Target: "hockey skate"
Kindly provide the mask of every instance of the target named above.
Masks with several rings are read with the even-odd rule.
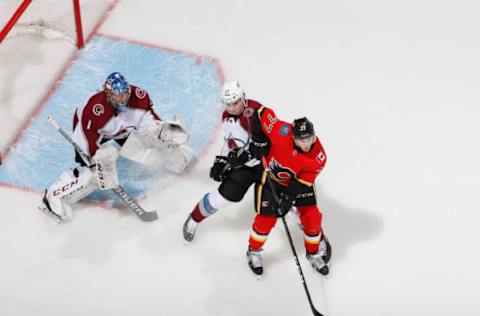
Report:
[[[62,220],[61,216],[55,213],[51,208],[47,198],[46,199],[47,190],[45,190],[44,195],[42,199],[41,205],[38,206],[39,210],[40,210],[48,216],[55,220],[55,221],[59,223],[63,221]]]
[[[194,239],[196,231],[198,224],[192,217],[191,213],[183,225],[183,235],[185,243],[189,243],[190,242]]]
[[[320,248],[317,253],[313,254],[306,253],[306,256],[309,261],[314,269],[320,273],[325,276],[329,274],[329,263],[331,256],[331,247],[329,241],[324,235],[320,243]]]
[[[263,267],[261,254],[263,251],[262,249],[258,250],[253,250],[249,247],[246,254],[248,260],[248,264],[251,270],[258,276],[262,275],[263,273]]]
[[[330,260],[332,253],[332,249],[328,239],[324,234],[322,234],[322,238],[320,242],[320,246],[319,251],[325,263],[327,264],[331,261]]]

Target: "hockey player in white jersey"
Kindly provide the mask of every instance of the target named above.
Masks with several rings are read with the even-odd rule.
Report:
[[[273,111],[254,100],[246,99],[244,89],[237,81],[225,83],[222,90],[222,98],[225,108],[222,117],[222,126],[226,143],[220,155],[216,157],[210,172],[210,177],[222,183],[218,188],[206,194],[195,206],[183,226],[183,237],[186,242],[191,242],[194,238],[198,224],[218,210],[232,203],[241,201],[249,188],[254,183],[259,183],[262,172],[262,167],[258,158],[268,153],[269,147],[268,139],[264,133],[264,128],[272,128],[277,119]],[[262,127],[259,120],[265,116],[271,125]]]
[[[76,109],[73,119],[73,140],[85,154],[91,158],[94,166],[87,166],[77,151],[75,160],[79,165],[73,169],[63,172],[60,176],[45,192],[40,208],[60,221],[66,221],[71,219],[73,215],[72,205],[97,189],[107,190],[119,187],[119,182],[116,167],[116,161],[119,155],[144,164],[166,168],[174,172],[181,172],[186,166],[193,156],[193,151],[185,144],[189,136],[183,124],[179,118],[175,117],[171,120],[161,120],[154,110],[152,102],[147,92],[139,87],[129,84],[122,74],[115,72],[108,76],[103,86],[103,90],[90,97],[86,103]]]

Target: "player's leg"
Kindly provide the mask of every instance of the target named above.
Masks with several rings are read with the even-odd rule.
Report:
[[[300,214],[300,218],[304,228],[304,241],[307,257],[313,268],[322,274],[326,275],[329,271],[328,263],[331,256],[331,247],[322,232],[322,214],[316,205],[308,205],[304,206],[298,206],[297,209]]]
[[[261,254],[263,251],[263,247],[267,239],[270,232],[275,225],[276,221],[275,212],[276,204],[274,200],[273,195],[269,187],[258,184],[255,188],[255,207],[257,214],[254,220],[249,239],[249,246],[247,252],[248,265],[255,274],[260,275],[263,273],[263,266]]]
[[[263,266],[261,254],[263,251],[263,247],[267,239],[270,232],[275,225],[276,221],[276,217],[272,215],[267,215],[257,214],[254,220],[249,238],[249,246],[247,252],[247,258],[249,266],[254,273],[258,275],[263,274]]]
[[[255,180],[255,174],[253,169],[248,167],[244,167],[242,168],[233,170],[229,173],[227,178],[222,182],[218,189],[206,194],[195,206],[183,226],[183,233],[185,241],[189,242],[194,239],[198,224],[208,217],[214,214],[220,209],[225,207],[233,203],[241,201],[251,185]]]

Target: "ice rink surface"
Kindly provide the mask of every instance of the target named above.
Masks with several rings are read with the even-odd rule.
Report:
[[[478,244],[480,220],[479,184],[480,170],[480,3],[473,1],[418,0],[414,1],[182,1],[120,1],[115,5],[99,27],[98,34],[217,60],[224,80],[238,80],[246,86],[247,96],[273,108],[278,116],[286,121],[305,115],[312,120],[328,156],[327,166],[317,180],[318,202],[324,214],[323,227],[333,246],[332,270],[327,280],[313,271],[305,260],[301,231],[290,225],[314,304],[327,316],[439,315],[479,316],[478,290],[480,283]],[[158,209],[159,221],[144,224],[126,210],[109,209],[88,202],[77,205],[73,221],[58,225],[37,210],[41,191],[0,185],[0,315],[16,316],[49,315],[312,315],[284,232],[280,224],[271,233],[264,252],[265,277],[259,282],[248,269],[245,256],[250,227],[254,216],[252,191],[243,202],[222,210],[201,224],[195,242],[184,247],[181,234],[182,223],[199,199],[218,185],[207,177],[210,165],[223,144],[218,127],[192,167],[165,187],[141,200],[146,209]],[[14,153],[16,141],[44,103],[51,99],[79,52],[67,42],[43,39],[35,36],[23,36],[0,43],[0,151]],[[87,13],[100,1],[85,1]],[[32,171],[48,162],[31,163]],[[92,21],[100,19],[103,9],[97,12]],[[45,186],[59,174],[52,174]]]

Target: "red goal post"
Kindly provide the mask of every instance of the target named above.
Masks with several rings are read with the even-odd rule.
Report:
[[[7,36],[12,37],[21,34],[39,34],[48,38],[65,39],[76,45],[78,48],[82,48],[84,44],[80,6],[79,0],[8,0],[4,1],[0,1],[0,27],[2,28],[0,32],[0,44]]]

